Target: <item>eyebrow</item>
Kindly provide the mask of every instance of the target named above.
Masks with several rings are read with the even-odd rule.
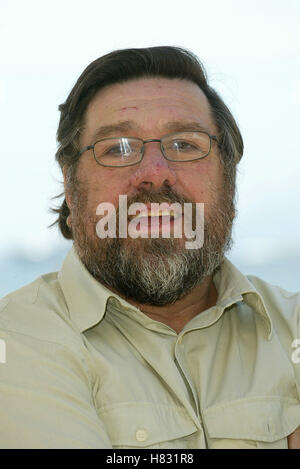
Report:
[[[135,123],[132,121],[122,121],[115,124],[108,125],[102,126],[97,128],[92,135],[92,139],[93,141],[99,139],[107,137],[114,134],[123,133],[127,133],[127,132],[132,130],[137,127]]]
[[[205,126],[199,122],[195,121],[172,121],[167,123],[165,127],[168,131],[172,132],[191,131],[203,131],[212,134],[212,132]]]
[[[134,133],[142,130],[141,128],[136,122],[129,120],[123,121],[117,123],[98,127],[93,133],[91,138],[94,143],[97,140],[111,136],[126,136],[126,133]],[[167,133],[187,131],[203,131],[211,134],[211,131],[207,127],[196,121],[171,121],[166,123],[163,127]]]

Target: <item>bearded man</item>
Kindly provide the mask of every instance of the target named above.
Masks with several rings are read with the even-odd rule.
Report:
[[[300,295],[289,293],[256,277],[245,277],[224,257],[231,245],[231,235],[235,212],[236,167],[243,154],[243,141],[235,120],[221,98],[209,85],[202,63],[189,51],[171,46],[114,51],[92,62],[81,75],[64,104],[60,106],[61,116],[57,135],[59,145],[56,157],[64,176],[64,200],[57,212],[60,231],[74,243],[59,272],[45,275],[2,300],[0,318],[2,343],[6,346],[6,362],[1,365],[0,446],[4,448],[147,448],[178,449],[231,448],[299,448],[300,400],[300,364],[292,358],[294,341],[299,337]],[[108,223],[116,221],[115,237],[106,234],[101,223],[108,207],[117,209],[108,219]],[[187,248],[191,232],[197,237],[202,228],[203,241],[200,247]],[[126,214],[119,200],[124,195],[130,208]],[[204,207],[202,225],[197,217],[199,207]],[[189,211],[192,230],[185,231]],[[182,236],[176,236],[175,229],[181,228]],[[127,222],[125,232],[119,221]],[[133,222],[135,235],[129,236]],[[170,236],[163,236],[167,226]]]

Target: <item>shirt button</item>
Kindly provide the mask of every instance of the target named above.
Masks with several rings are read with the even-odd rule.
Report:
[[[140,430],[137,430],[135,436],[137,441],[142,442],[146,440],[147,438],[147,431],[142,429],[138,429]]]

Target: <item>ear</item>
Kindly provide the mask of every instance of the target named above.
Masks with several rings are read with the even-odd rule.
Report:
[[[69,210],[71,210],[72,200],[69,191],[67,182],[68,180],[67,174],[68,172],[68,167],[65,165],[62,169],[64,181],[64,187],[66,203],[67,203]]]
[[[72,218],[71,214],[72,200],[68,187],[68,174],[67,176],[68,171],[68,167],[65,165],[62,170],[63,174],[64,182],[65,200],[68,207],[70,213],[69,214],[66,219],[66,223],[71,230],[72,228]]]

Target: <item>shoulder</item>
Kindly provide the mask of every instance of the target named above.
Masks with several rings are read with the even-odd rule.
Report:
[[[261,297],[268,312],[275,328],[279,331],[285,329],[289,331],[291,335],[295,336],[300,334],[300,291],[296,292],[290,292],[279,286],[273,285],[255,276],[247,276],[247,277]]]
[[[291,292],[279,286],[271,284],[260,278],[250,275],[252,276],[247,276],[248,280],[252,283],[255,288],[262,297],[266,305],[270,307],[273,310],[278,312],[283,310],[288,316],[292,316],[296,312],[300,313],[300,291],[296,292]]]
[[[58,343],[65,344],[67,338],[78,334],[70,320],[67,306],[55,272],[40,276],[33,282],[9,294],[0,300],[0,329],[9,332],[27,335],[40,340],[59,342]]]

